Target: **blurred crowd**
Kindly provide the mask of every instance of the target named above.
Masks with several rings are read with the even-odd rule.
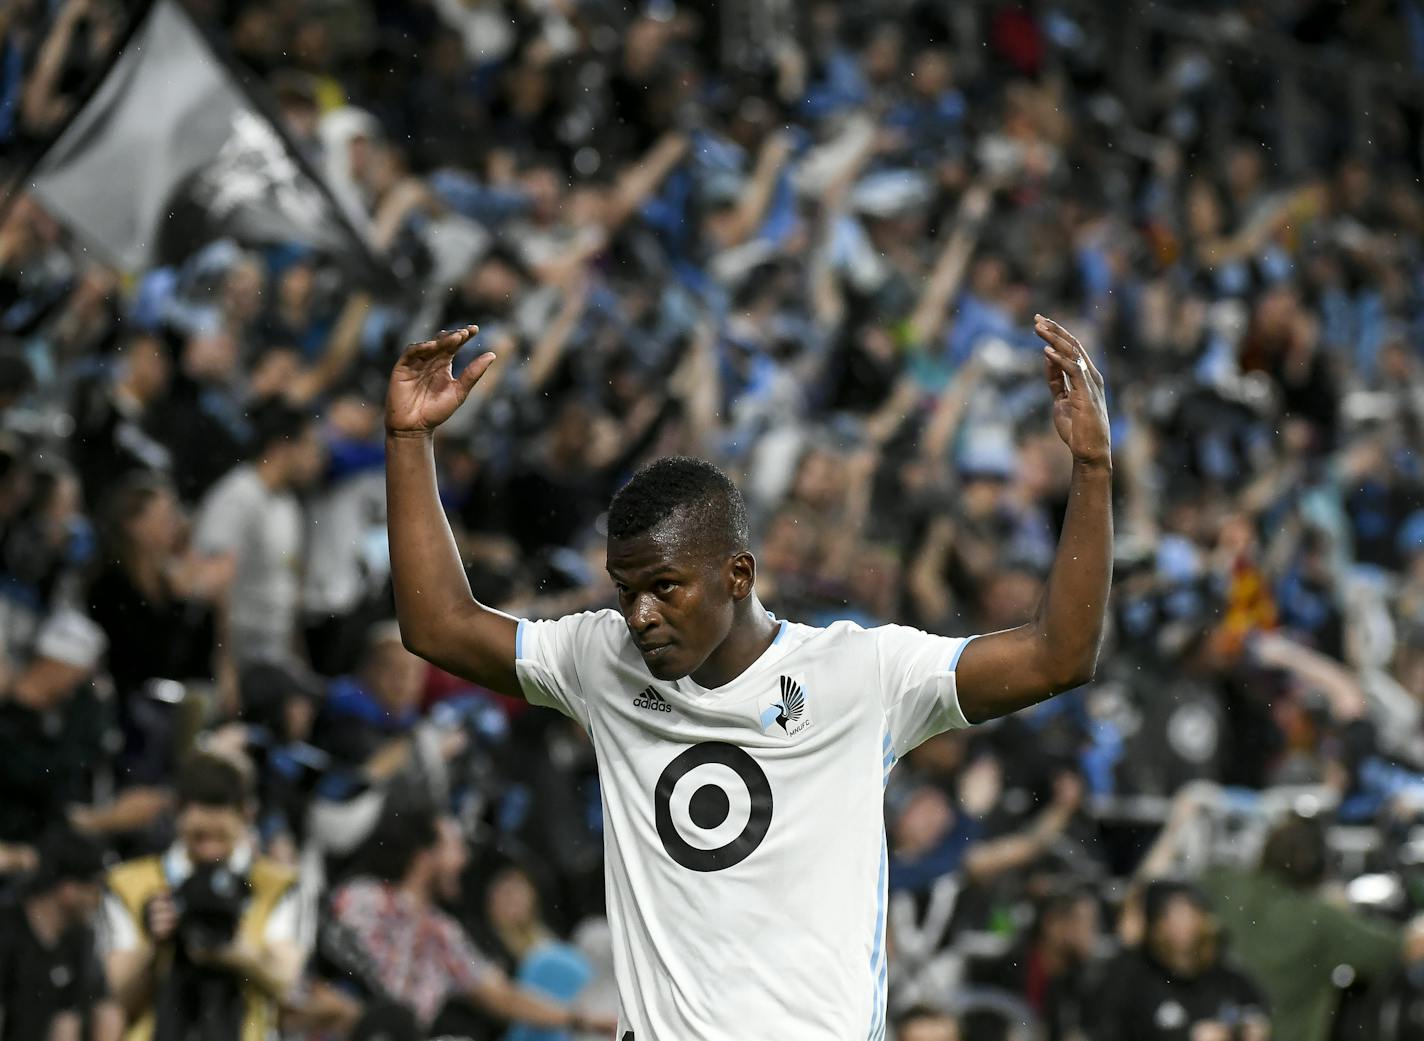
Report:
[[[577,725],[440,674],[405,650],[392,618],[384,521],[381,395],[401,345],[471,321],[500,360],[437,440],[440,490],[477,598],[525,618],[611,605],[600,524],[609,496],[641,461],[676,452],[713,458],[740,482],[753,514],[761,599],[781,617],[907,623],[954,636],[1020,625],[1040,597],[1066,500],[1071,458],[1054,433],[1031,315],[1049,314],[1081,338],[1106,376],[1113,429],[1117,544],[1110,633],[1095,682],[1007,720],[934,738],[906,759],[887,789],[892,1017],[902,1041],[1311,1041],[1424,1038],[1424,618],[1424,7],[1411,0],[1124,5],[1071,0],[1006,3],[537,0],[187,0],[198,21],[249,70],[392,279],[361,283],[347,263],[300,246],[199,241],[150,271],[110,269],[15,183],[27,160],[61,127],[133,15],[115,0],[13,0],[0,6],[0,176],[16,193],[0,225],[0,875],[18,923],[0,943],[0,1038],[24,1037],[9,966],[67,958],[49,1005],[94,1037],[178,1037],[173,1018],[224,971],[245,981],[231,1037],[567,1037],[561,1005],[596,1018],[612,1009],[596,763]],[[224,892],[223,867],[241,880],[243,925],[163,955]],[[192,991],[162,984],[188,964]]]

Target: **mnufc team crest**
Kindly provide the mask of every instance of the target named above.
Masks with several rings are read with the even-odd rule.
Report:
[[[779,688],[769,704],[761,710],[760,717],[761,730],[765,733],[776,733],[778,730],[788,736],[794,736],[813,724],[808,711],[806,691],[797,679],[784,675],[779,678]]]

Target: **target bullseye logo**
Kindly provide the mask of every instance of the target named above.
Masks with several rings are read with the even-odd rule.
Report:
[[[672,760],[662,772],[655,789],[655,824],[664,848],[675,862],[691,870],[706,872],[722,870],[740,863],[762,843],[771,823],[773,802],[770,785],[759,764],[743,749],[721,742],[706,742],[692,746]]]

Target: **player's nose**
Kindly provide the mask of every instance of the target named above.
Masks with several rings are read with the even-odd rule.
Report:
[[[640,596],[635,598],[627,616],[628,624],[635,634],[642,636],[646,635],[658,626],[661,620],[657,612],[654,599],[650,596]]]

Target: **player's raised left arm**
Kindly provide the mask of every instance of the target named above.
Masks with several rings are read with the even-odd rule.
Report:
[[[1053,417],[1056,431],[1074,455],[1069,498],[1057,552],[1035,618],[1020,627],[979,637],[968,644],[957,665],[956,683],[960,707],[970,722],[980,722],[1008,714],[1088,681],[1094,676],[1104,628],[1112,570],[1113,522],[1111,504],[1112,459],[1103,378],[1077,339],[1052,320],[1036,315],[1035,331],[1045,342],[1045,375],[1053,396]]]

